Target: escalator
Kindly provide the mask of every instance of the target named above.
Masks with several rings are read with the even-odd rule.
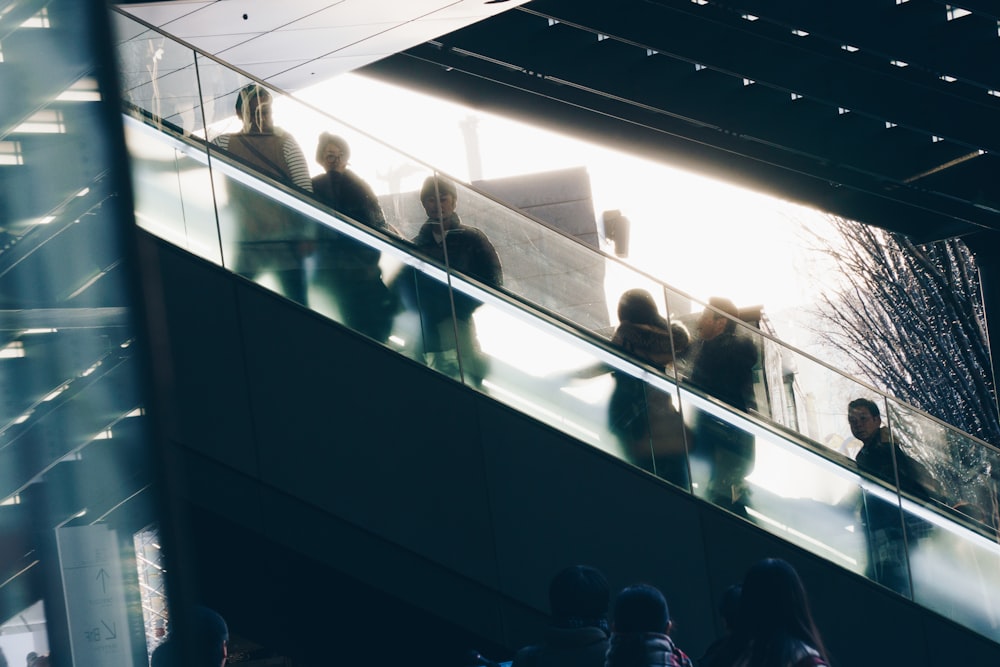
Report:
[[[951,472],[938,499],[918,499],[856,468],[843,439],[828,436],[846,428],[846,397],[878,393],[753,328],[743,327],[763,359],[757,379],[759,411],[745,415],[686,383],[683,362],[671,377],[630,361],[609,344],[605,304],[577,288],[601,274],[609,284],[645,288],[671,313],[697,314],[701,304],[470,189],[458,185],[462,219],[485,232],[499,251],[507,278],[502,289],[484,285],[416,253],[400,238],[367,229],[277,183],[252,173],[204,140],[224,130],[233,96],[246,81],[219,63],[157,35],[163,81],[141,83],[126,76],[126,130],[133,162],[137,220],[145,230],[146,278],[163,304],[152,312],[154,346],[166,354],[169,433],[191,481],[185,493],[192,505],[224,516],[245,528],[506,645],[522,643],[542,608],[543,581],[566,562],[586,559],[619,576],[645,576],[665,589],[678,617],[688,619],[691,645],[708,644],[714,623],[709,602],[756,557],[783,553],[799,567],[830,617],[831,643],[840,655],[857,655],[858,627],[874,628],[895,651],[917,624],[924,630],[919,665],[959,634],[967,650],[995,656],[1000,635],[1000,551],[989,514],[974,502],[990,471],[999,469],[996,450],[885,396],[878,397],[888,422],[922,457]],[[350,330],[335,293],[312,284],[306,305],[285,301],[268,275],[256,284],[229,272],[236,249],[231,199],[244,190],[277,202],[314,227],[377,250],[386,283],[413,272],[457,298],[476,301],[477,340],[458,343],[456,368],[441,372],[423,352],[420,300],[400,310],[385,341]],[[757,446],[750,501],[742,518],[705,500],[711,467],[695,449],[687,459],[691,484],[673,485],[640,468],[608,429],[605,416],[613,384],[611,369],[668,394],[692,427],[696,414],[706,414],[752,436]],[[898,521],[907,587],[903,593],[871,580],[872,544],[859,517],[859,503],[888,505]],[[345,127],[355,151],[380,156],[386,170],[423,176],[432,170]],[[808,410],[767,378],[771,357],[792,358],[813,401]],[[416,196],[403,185],[382,202],[390,224],[411,238]],[[124,31],[123,52],[139,52],[151,35],[138,24]],[[465,376],[462,360],[485,354],[490,370],[480,383]],[[183,94],[183,81],[200,81],[201,96]],[[850,608],[856,624],[833,620],[836,610]],[[582,370],[596,367],[609,371],[584,379]],[[327,128],[336,122],[304,107]],[[155,89],[172,91],[167,105]]]

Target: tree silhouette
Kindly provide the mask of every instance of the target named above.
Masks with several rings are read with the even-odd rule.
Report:
[[[855,362],[855,373],[892,396],[989,443],[1000,446],[1000,422],[992,376],[982,297],[974,257],[960,238],[918,246],[903,236],[845,219],[833,218],[832,222],[841,239],[835,242],[811,233],[820,250],[831,258],[843,279],[824,292],[815,314],[817,336]],[[927,419],[890,402],[890,418],[899,441],[930,466],[956,503],[965,500],[982,504],[981,488],[1000,472],[1000,455],[967,439],[932,426]],[[995,493],[985,508],[987,514],[996,514]]]
[[[838,217],[832,222],[844,241],[841,246],[823,240],[821,250],[832,258],[843,277],[843,283],[824,293],[817,315],[820,325],[817,332],[823,340],[851,358],[857,364],[857,372],[891,395],[988,442],[1000,446],[1000,418],[990,375],[990,360],[980,286],[973,256],[959,238],[920,246],[899,235]]]

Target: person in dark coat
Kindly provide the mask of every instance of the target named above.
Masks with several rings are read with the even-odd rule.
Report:
[[[331,228],[321,227],[317,234],[314,284],[332,299],[344,324],[380,342],[387,341],[399,301],[384,284],[379,264],[380,254],[377,250]],[[380,203],[369,184],[347,167],[351,149],[343,137],[324,132],[319,137],[316,159],[327,172],[312,178],[313,193],[317,200],[356,222],[388,234],[395,233],[386,222]]]
[[[691,384],[742,412],[756,408],[753,392],[753,369],[758,359],[757,347],[750,338],[738,334],[736,330],[738,311],[732,301],[713,296],[698,321],[698,333],[703,343],[693,366],[689,380]],[[697,414],[695,429],[695,445],[700,455],[711,462],[711,473],[706,494],[710,501],[745,517],[750,494],[745,479],[752,470],[755,452],[754,439],[752,435],[714,415],[702,411]]]
[[[515,654],[512,667],[603,667],[608,646],[609,632],[607,614],[610,596],[609,586],[603,574],[595,568],[583,565],[576,565],[560,571],[550,582],[549,595],[551,616],[544,643],[523,648]]]
[[[606,667],[693,667],[690,658],[675,645],[669,634],[673,624],[671,620],[665,598],[657,588],[643,583],[625,588],[616,596],[612,619],[612,633],[605,663]]]
[[[671,395],[625,372],[613,370],[615,385],[609,404],[608,416],[609,428],[618,438],[628,459],[634,463],[683,488],[690,487],[686,451],[687,432]],[[652,295],[644,289],[633,289],[625,292],[619,299],[618,310],[619,325],[612,338],[612,343],[640,361],[666,373],[676,356],[688,348],[690,337],[686,327],[676,322],[670,324],[660,315]]]
[[[429,365],[455,377],[463,377],[475,386],[480,385],[488,369],[488,361],[481,351],[472,316],[480,304],[473,298],[417,271],[413,270],[401,273],[397,283],[404,304],[420,313],[422,336],[422,354]],[[487,236],[479,229],[463,225],[456,211],[458,196],[454,183],[438,176],[429,176],[420,190],[420,199],[428,218],[411,242],[418,252],[445,266],[449,271],[467,276],[493,287],[503,286],[503,272],[499,255]]]
[[[859,505],[862,526],[868,549],[866,576],[908,597],[911,589],[908,562],[907,545],[914,546],[931,532],[931,525],[912,514],[901,514],[899,503],[889,502],[879,495],[862,490]],[[924,466],[904,452],[882,424],[878,404],[868,399],[858,398],[848,404],[848,420],[852,435],[863,443],[855,458],[858,468],[922,500],[930,501],[939,495],[939,486]]]

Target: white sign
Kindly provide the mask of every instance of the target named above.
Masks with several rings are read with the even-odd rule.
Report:
[[[132,657],[121,563],[116,534],[105,525],[57,528],[57,541],[74,667],[132,667]]]

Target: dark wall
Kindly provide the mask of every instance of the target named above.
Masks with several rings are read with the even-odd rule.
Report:
[[[1000,648],[864,580],[662,483],[641,471],[555,431],[173,247],[146,236],[148,280],[160,276],[165,324],[154,332],[154,344],[170,374],[160,372],[164,414],[172,415],[167,434],[176,463],[173,492],[192,508],[202,508],[267,543],[270,557],[260,556],[258,572],[274,571],[285,549],[289,568],[312,562],[316,581],[344,575],[491,644],[513,648],[539,638],[545,620],[547,580],[560,568],[580,561],[605,570],[614,589],[642,580],[661,587],[670,601],[678,646],[697,656],[719,632],[714,609],[721,593],[758,557],[783,556],[799,569],[812,595],[818,621],[838,664],[859,667],[891,664],[940,665],[945,651],[969,651],[965,664],[996,664]],[[177,545],[212,568],[216,592],[227,584],[219,558],[240,558],[240,573],[254,566],[253,538],[237,553],[223,554],[190,538]],[[262,600],[259,620],[290,613]],[[234,568],[233,588],[255,586]]]

